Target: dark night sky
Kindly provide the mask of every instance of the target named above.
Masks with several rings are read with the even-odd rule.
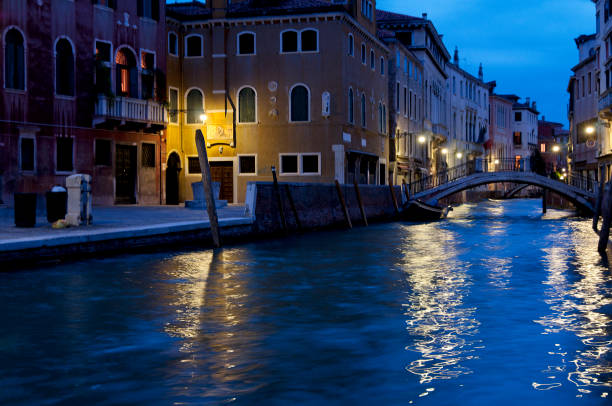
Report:
[[[444,38],[445,44],[451,56],[456,45],[460,48],[460,66],[476,75],[479,63],[483,62],[485,81],[496,80],[498,93],[511,93],[536,100],[540,111],[549,120],[561,122],[567,127],[567,110],[568,95],[566,91],[571,69],[579,61],[574,39],[581,34],[592,34],[595,30],[595,7],[591,0],[514,0],[510,1],[488,0],[378,0],[378,8],[418,16],[426,12]]]

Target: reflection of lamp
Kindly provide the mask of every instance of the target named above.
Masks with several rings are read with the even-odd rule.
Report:
[[[426,141],[426,137],[421,135],[421,136],[418,137],[418,141],[420,144],[424,144]]]
[[[554,153],[555,152],[559,152],[561,148],[560,147],[559,145],[554,145],[552,149]]]
[[[460,159],[464,156],[463,155],[461,152],[457,152],[456,155],[457,158]]]
[[[441,151],[442,154],[446,155],[448,154],[448,150],[447,148],[443,148]]]

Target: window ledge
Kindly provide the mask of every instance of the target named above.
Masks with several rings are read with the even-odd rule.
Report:
[[[57,171],[56,169],[55,174],[56,175],[60,175],[64,176],[71,175],[76,173],[77,172],[73,170],[71,171]]]
[[[72,101],[76,100],[76,96],[71,96],[61,95],[55,94],[55,98],[61,100]]]
[[[4,88],[5,92],[15,94],[26,95],[28,91],[20,89]]]

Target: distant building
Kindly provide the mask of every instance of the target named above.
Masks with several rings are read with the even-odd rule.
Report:
[[[0,59],[2,70],[0,93],[0,200],[11,203],[14,192],[45,192],[53,185],[63,185],[67,176],[76,173],[85,173],[93,176],[93,199],[96,204],[130,203],[159,204],[163,201],[161,160],[165,153],[164,130],[167,118],[165,107],[165,63],[166,59],[165,2],[161,0],[142,0],[130,2],[94,0],[90,1],[19,1],[3,2],[0,15],[3,49]]]
[[[468,161],[484,155],[484,144],[489,138],[489,85],[483,81],[483,75],[482,64],[479,69],[478,77],[473,76],[459,67],[459,56],[458,49],[455,49],[453,63],[447,64],[449,94],[450,104],[450,131],[448,140],[443,146],[447,152],[446,159],[449,167],[457,166]]]
[[[489,112],[490,116],[489,127],[489,138],[485,144],[486,158],[489,163],[495,165],[491,168],[494,168],[498,165],[507,165],[507,161],[514,158],[514,149],[512,117],[513,109],[513,105],[512,101],[494,93],[496,82],[489,82],[490,93],[489,98]]]
[[[563,129],[563,124],[555,122],[547,121],[543,118],[538,121],[538,149],[546,164],[546,169],[547,173],[560,170],[567,167],[567,157],[568,147],[567,142],[568,132]]]
[[[536,101],[532,102],[528,96],[522,104],[520,101],[520,97],[515,95],[499,95],[499,96],[512,102],[512,106],[511,125],[513,137],[513,146],[515,158],[517,160],[529,158],[534,150],[538,148],[538,117],[539,113],[536,109]]]

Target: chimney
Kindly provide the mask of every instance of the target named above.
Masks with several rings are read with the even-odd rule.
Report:
[[[537,110],[536,106],[536,102],[534,101],[533,100],[532,107],[534,110]]]
[[[478,74],[478,76],[479,80],[483,81],[484,76],[483,75],[483,67],[481,62],[480,64]]]
[[[544,114],[542,117],[542,121],[546,121]]]
[[[526,97],[526,103],[528,107],[531,103],[531,101],[530,97]]]
[[[422,13],[422,18],[425,20],[427,20],[428,14],[426,13]]]
[[[459,52],[457,47],[455,47],[454,55],[453,60],[454,64],[457,66],[459,66]]]
[[[211,0],[213,1],[208,1],[205,3],[210,4],[213,18],[225,18],[227,11],[228,4],[228,0]]]

